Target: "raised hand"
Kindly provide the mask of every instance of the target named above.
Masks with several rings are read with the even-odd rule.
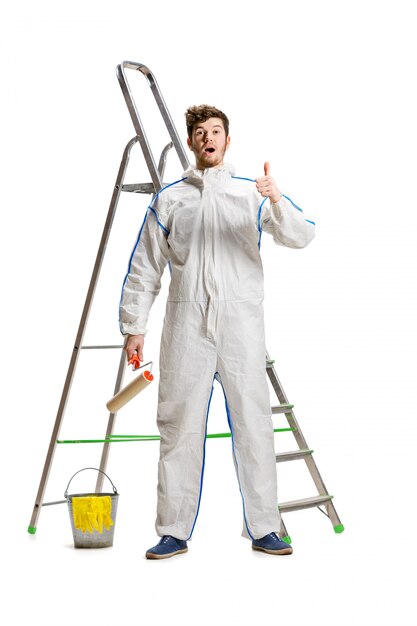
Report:
[[[256,186],[259,193],[264,197],[269,197],[271,201],[275,203],[279,201],[282,195],[275,182],[273,178],[270,174],[270,163],[265,161],[264,166],[264,176],[256,179]]]

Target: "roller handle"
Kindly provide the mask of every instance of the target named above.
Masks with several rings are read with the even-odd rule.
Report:
[[[132,365],[133,372],[140,368],[140,361],[136,351],[128,362],[128,365]]]

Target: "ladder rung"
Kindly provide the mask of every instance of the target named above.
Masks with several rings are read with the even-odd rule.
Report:
[[[290,404],[281,404],[283,405],[272,406],[272,413],[275,414],[286,413],[290,412],[294,405]]]
[[[153,183],[144,183],[140,184],[123,184],[121,190],[125,192],[151,194],[155,193],[155,187]],[[162,183],[163,188],[168,183]]]
[[[267,359],[266,362],[266,366],[267,370],[268,368],[272,368],[275,362],[275,360],[273,359]]]
[[[330,501],[334,496],[328,494],[326,495],[320,495],[313,497],[291,501],[286,502],[278,504],[278,507],[281,512],[287,512],[299,510],[318,506],[326,502]]]
[[[85,350],[86,349],[112,349],[123,348],[124,346],[119,344],[117,345],[97,345],[85,346],[81,346],[81,349]]]
[[[276,454],[276,462],[281,462],[295,460],[305,458],[313,453],[313,449],[301,449],[289,452],[279,453]]]

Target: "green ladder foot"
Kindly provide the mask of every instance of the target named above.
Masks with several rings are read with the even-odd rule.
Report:
[[[291,544],[291,537],[289,536],[285,536],[281,538],[282,541],[286,543]]]
[[[343,532],[345,529],[343,524],[339,524],[339,525],[334,526],[334,531],[339,534]]]
[[[34,535],[36,532],[36,527],[29,526],[27,530],[29,534],[30,534]]]

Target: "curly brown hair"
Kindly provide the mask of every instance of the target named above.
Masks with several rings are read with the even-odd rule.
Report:
[[[229,134],[229,120],[225,113],[215,107],[205,104],[196,106],[196,105],[189,107],[185,113],[187,130],[188,135],[191,140],[192,136],[192,132],[194,127],[197,123],[201,123],[212,117],[220,118],[222,120],[227,138]]]

